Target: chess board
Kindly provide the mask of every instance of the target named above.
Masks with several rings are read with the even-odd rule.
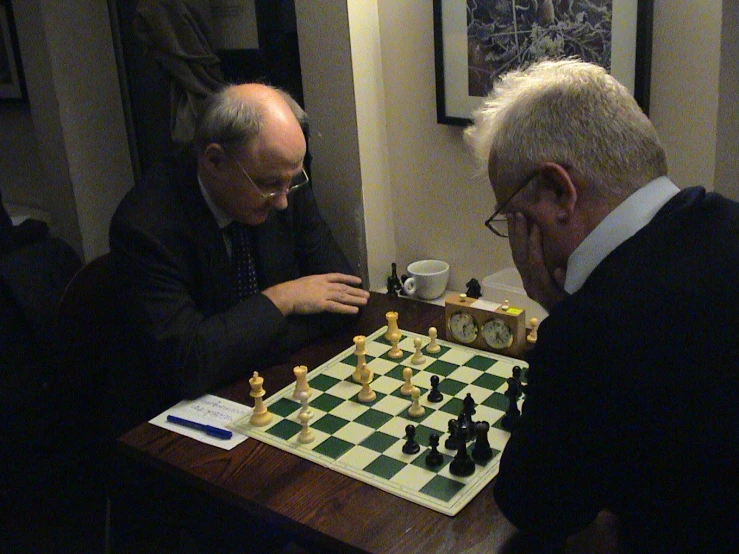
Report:
[[[402,358],[392,359],[387,356],[391,346],[384,336],[387,326],[366,337],[365,361],[374,374],[371,386],[377,398],[369,403],[358,402],[357,396],[362,387],[351,378],[357,363],[354,345],[307,374],[311,391],[310,408],[314,415],[309,423],[316,439],[303,445],[296,439],[302,427],[297,417],[301,407],[300,402],[293,398],[294,384],[270,396],[265,402],[273,416],[270,424],[260,427],[251,425],[247,416],[230,425],[232,429],[408,500],[450,516],[457,514],[497,474],[500,455],[510,434],[501,427],[500,420],[509,404],[504,394],[513,366],[527,367],[524,362],[440,340],[440,351],[432,355],[424,351],[429,337],[401,330],[402,336],[399,346],[403,351]],[[469,391],[476,403],[474,421],[487,421],[490,425],[488,436],[494,455],[486,464],[476,463],[475,472],[467,478],[450,474],[449,465],[457,452],[444,448],[450,419],[456,419],[463,407],[462,400]],[[412,398],[399,393],[404,381],[402,373],[404,367],[413,368],[412,383],[421,390],[421,404],[426,410],[422,417],[410,417],[407,412]],[[443,464],[429,468],[424,460],[429,451],[428,438],[431,433],[439,434]],[[416,455],[403,454],[407,424],[416,426],[415,438],[421,448]],[[439,390],[443,395],[442,402],[430,403],[426,397],[433,374],[440,376]],[[422,338],[425,362],[419,365],[409,363],[415,351],[414,340]],[[471,452],[474,441],[470,441],[467,449]],[[264,384],[269,394],[268,377]]]

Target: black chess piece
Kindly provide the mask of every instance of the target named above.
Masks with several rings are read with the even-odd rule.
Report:
[[[463,409],[462,413],[464,416],[465,423],[467,428],[467,441],[474,439],[475,433],[474,422],[472,417],[476,412],[475,407],[475,403],[470,393],[468,393],[463,400]]]
[[[488,433],[490,426],[488,422],[484,421],[480,421],[475,424],[476,440],[473,448],[471,454],[472,459],[476,462],[483,464],[492,458],[493,452],[488,439]]]
[[[467,432],[466,426],[462,425],[457,427],[457,437],[458,445],[457,452],[449,467],[449,472],[453,475],[462,477],[472,475],[475,470],[475,463],[470,457],[467,452],[466,440],[465,440]]]
[[[438,447],[440,438],[438,434],[432,433],[429,437],[429,445],[431,450],[427,455],[425,459],[425,464],[431,467],[436,467],[442,464],[443,460],[443,455],[438,451]]]
[[[417,454],[420,450],[420,446],[415,440],[415,432],[416,430],[414,426],[409,424],[405,427],[407,441],[402,448],[402,452],[406,454]]]
[[[449,450],[457,450],[458,446],[457,441],[457,420],[451,418],[448,423],[448,431],[449,435],[444,444],[445,448]]]
[[[518,407],[518,400],[522,394],[520,377],[521,373],[521,369],[518,365],[513,368],[513,376],[507,379],[507,383],[508,387],[504,393],[508,400],[508,407],[506,412],[501,420],[501,424],[503,428],[509,431],[513,430],[517,423],[520,416],[520,411]]]
[[[443,395],[438,389],[440,381],[438,375],[432,375],[430,379],[431,388],[427,396],[428,402],[439,402],[443,399]]]
[[[397,274],[397,264],[393,262],[391,265],[391,274],[387,280],[387,294],[398,297],[398,293],[402,291],[402,284]]]
[[[465,284],[467,288],[466,294],[468,298],[474,298],[476,299],[482,297],[481,290],[481,286],[477,279],[473,278]]]

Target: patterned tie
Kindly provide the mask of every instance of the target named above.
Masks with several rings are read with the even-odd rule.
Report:
[[[234,285],[234,294],[237,300],[240,301],[259,292],[256,268],[251,248],[248,230],[247,226],[239,222],[233,222],[226,227],[226,232],[231,238],[231,266]]]

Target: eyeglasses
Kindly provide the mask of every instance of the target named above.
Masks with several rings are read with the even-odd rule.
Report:
[[[265,192],[257,185],[236,158],[232,158],[242,172],[247,178],[254,190],[258,192],[264,201],[270,200],[281,195],[287,195],[304,186],[309,182],[309,178],[304,168],[302,168],[300,173],[293,177],[289,185],[283,186],[278,184],[270,186],[269,188],[276,188],[279,190],[274,190],[270,192]]]
[[[508,238],[508,223],[507,216],[501,213],[515,196],[537,176],[541,170],[537,169],[527,176],[514,192],[503,202],[490,218],[485,221],[485,226],[496,235],[502,238]]]

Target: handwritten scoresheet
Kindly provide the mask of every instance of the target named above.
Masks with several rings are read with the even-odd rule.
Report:
[[[232,439],[221,439],[207,435],[205,432],[171,423],[167,421],[167,416],[171,415],[224,429],[233,422],[251,414],[253,408],[213,395],[208,394],[193,400],[184,400],[149,421],[150,423],[169,430],[192,438],[204,443],[210,444],[229,451],[249,437],[234,431]]]

